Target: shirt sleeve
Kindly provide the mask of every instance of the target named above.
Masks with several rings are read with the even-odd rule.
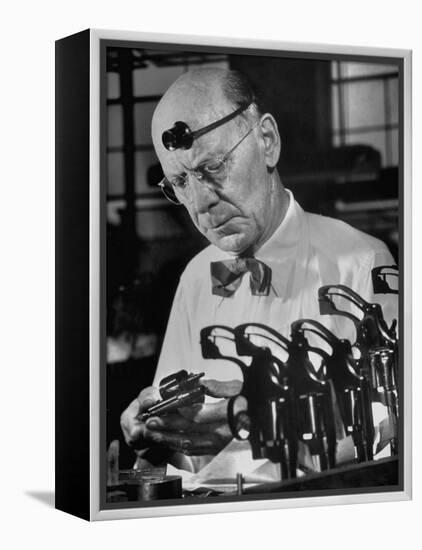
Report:
[[[382,249],[378,249],[369,254],[365,261],[362,262],[362,266],[359,273],[359,281],[358,293],[366,300],[370,303],[376,303],[381,305],[383,316],[388,328],[392,325],[393,321],[397,321],[396,334],[398,334],[398,295],[391,293],[375,293],[372,276],[372,271],[375,267],[388,266],[390,267],[396,264],[392,256],[386,246]],[[389,417],[387,408],[380,403],[376,402],[372,404],[372,408],[375,431],[375,442],[378,442],[376,453],[378,458],[389,455],[379,453],[379,450],[385,448],[390,439],[396,432],[394,420]],[[387,425],[388,429],[382,429],[386,427]]]
[[[386,266],[394,266],[396,263],[386,246],[384,249],[381,249],[371,252],[363,262],[358,275],[357,284],[357,291],[364,299],[370,303],[376,303],[380,304],[382,309],[384,318],[389,328],[394,320],[398,321],[398,295],[390,293],[375,293],[372,277],[372,270],[377,267]]]
[[[153,385],[158,386],[161,380],[165,377],[183,369],[187,370],[188,372],[192,371],[192,358],[191,354],[192,346],[192,334],[189,320],[187,299],[183,279],[181,279],[174,298],[170,315]],[[204,463],[209,462],[210,458],[199,456],[186,456],[180,453],[174,453],[169,462],[180,471],[195,472],[199,471]]]
[[[162,348],[153,384],[158,386],[161,379],[180,370],[184,369],[189,371],[191,362],[190,351],[192,349],[191,334],[183,281],[181,280],[175,294],[170,314]]]

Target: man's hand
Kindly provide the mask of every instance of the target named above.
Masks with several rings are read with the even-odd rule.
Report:
[[[209,404],[199,404],[179,409],[177,412],[160,417],[151,417],[145,422],[140,421],[135,417],[160,400],[158,389],[150,387],[142,391],[137,399],[131,403],[121,417],[121,424],[127,443],[138,450],[158,446],[189,455],[201,455],[216,454],[231,441],[232,435],[227,422],[227,412],[228,398],[239,394],[242,385],[240,381],[219,382],[214,380],[204,380],[200,383],[205,389],[206,395],[223,399],[215,403]]]
[[[146,427],[145,423],[140,421],[138,416],[152,406],[161,400],[158,388],[151,386],[144,389],[135,400],[131,402],[127,409],[122,413],[120,421],[125,440],[128,445],[136,449],[143,449],[147,448],[153,443],[152,439],[152,435]]]

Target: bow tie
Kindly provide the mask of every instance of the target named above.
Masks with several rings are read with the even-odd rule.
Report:
[[[262,262],[254,258],[235,258],[237,259],[215,262],[211,262],[212,293],[219,296],[228,297],[232,296],[240,285],[242,277],[246,272],[250,272],[250,285],[252,294],[257,296],[268,295],[269,293],[271,281],[271,268]]]

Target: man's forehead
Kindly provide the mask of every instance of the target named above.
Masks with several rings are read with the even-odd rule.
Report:
[[[230,104],[221,92],[187,88],[164,98],[157,107],[154,114],[153,125],[153,131],[157,133],[162,132],[173,126],[176,121],[183,121],[193,130],[198,129],[214,121],[221,116],[229,113],[232,109]]]
[[[155,147],[160,147],[162,133],[172,127],[177,120],[185,123],[194,131],[215,121],[233,110],[233,106],[224,94],[223,84],[226,71],[221,70],[195,70],[181,76],[166,92],[159,103],[154,113],[152,123],[152,135]]]

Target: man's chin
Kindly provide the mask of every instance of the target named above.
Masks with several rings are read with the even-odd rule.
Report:
[[[244,236],[237,234],[233,234],[224,236],[212,239],[212,244],[213,244],[222,250],[226,252],[237,256],[243,252],[247,249],[248,245]]]

